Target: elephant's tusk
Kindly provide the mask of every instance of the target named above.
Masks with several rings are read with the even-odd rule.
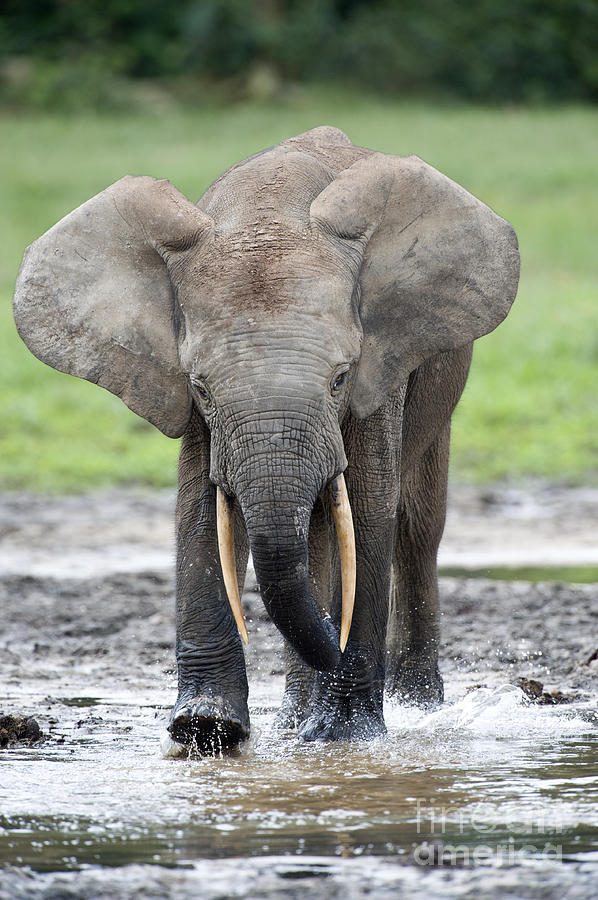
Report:
[[[351,626],[355,596],[356,576],[356,553],[354,529],[352,515],[344,476],[342,472],[330,485],[332,508],[338,539],[341,563],[342,593],[342,607],[340,641],[340,650],[344,652],[347,642]]]
[[[229,603],[240,634],[245,644],[249,643],[248,635],[244,618],[239,592],[235,559],[234,540],[234,522],[233,513],[227,497],[224,491],[218,486],[217,491],[217,532],[219,553],[224,583]]]

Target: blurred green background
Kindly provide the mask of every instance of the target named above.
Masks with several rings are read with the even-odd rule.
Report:
[[[522,274],[519,296],[506,322],[476,345],[472,373],[453,423],[452,474],[460,480],[482,482],[542,478],[568,484],[598,483],[598,269],[595,258],[598,229],[598,115],[598,3],[515,1],[443,4],[437,0],[242,3],[238,0],[179,3],[173,8],[157,2],[33,0],[25,4],[5,3],[0,18],[0,161],[4,174],[0,221],[0,488],[69,491],[115,483],[174,484],[177,446],[96,386],[55,372],[34,359],[15,334],[10,308],[14,281],[24,247],[65,214],[126,173],[167,177],[193,201],[230,163],[320,123],[342,127],[355,143],[396,154],[416,153],[485,201],[514,225],[520,239]]]

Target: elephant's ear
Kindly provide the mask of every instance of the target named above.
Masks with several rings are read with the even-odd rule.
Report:
[[[42,361],[59,370],[95,382],[120,397],[126,405],[171,437],[179,436],[185,429],[192,408],[185,377],[180,372],[174,329],[174,296],[165,261],[200,244],[212,221],[169,183],[148,177],[126,176],[66,216],[27,249],[17,280],[13,310],[19,334],[33,353]]]
[[[312,222],[338,239],[351,242],[362,250],[360,315],[364,334],[362,353],[351,404],[355,416],[363,418],[379,407],[422,361],[438,352],[447,351],[466,344],[494,329],[505,318],[516,295],[519,267],[517,240],[511,226],[468,192],[417,157],[399,157],[376,153],[344,170],[311,204]]]

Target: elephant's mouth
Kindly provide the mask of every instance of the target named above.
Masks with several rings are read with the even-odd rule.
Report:
[[[337,536],[341,566],[342,592],[342,603],[340,637],[339,642],[341,653],[345,650],[351,626],[354,604],[356,580],[356,555],[355,538],[352,514],[344,476],[342,472],[328,484],[328,489]],[[224,583],[229,603],[240,634],[244,642],[248,644],[248,636],[239,593],[235,558],[233,509],[229,498],[222,488],[217,487],[217,531],[219,552]]]

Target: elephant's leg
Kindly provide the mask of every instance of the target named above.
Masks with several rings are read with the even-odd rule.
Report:
[[[212,752],[236,745],[249,735],[248,690],[243,649],[228,602],[222,578],[216,534],[215,488],[209,479],[209,433],[200,417],[195,414],[182,442],[179,464],[179,489],[177,503],[177,564],[176,651],[178,670],[178,695],[169,726],[172,737],[180,743],[196,745],[202,752]],[[235,537],[240,581],[244,578],[247,556],[247,544],[241,517],[238,513]]]
[[[338,666],[332,673],[317,673],[308,717],[298,732],[304,740],[357,740],[373,738],[386,732],[383,715],[383,695],[385,676],[385,645],[391,573],[399,495],[399,477],[402,394],[364,421],[349,420],[345,428],[344,439],[349,465],[345,474],[354,519],[357,559],[357,576],[355,604],[349,641]],[[336,578],[334,616],[336,624],[340,619],[340,579]]]
[[[387,667],[387,689],[389,694],[409,703],[425,706],[434,705],[443,701],[443,683],[438,667],[439,621],[437,566],[437,553],[445,522],[450,426],[447,422],[443,429],[422,456],[403,476],[389,620]]]
[[[438,665],[439,615],[436,554],[445,523],[450,430],[450,417],[464,389],[471,361],[472,345],[466,345],[458,350],[442,353],[425,361],[410,377],[406,397],[403,424],[401,501],[394,565],[394,582],[391,600],[387,668],[387,688],[390,694],[410,702],[428,705],[443,701],[443,687]]]
[[[276,719],[277,726],[281,728],[297,728],[306,717],[308,706],[315,680],[315,670],[305,664],[289,643],[285,641],[284,651],[285,665],[285,690],[280,709]],[[317,498],[310,521],[309,548],[310,582],[313,596],[322,612],[328,611],[331,585],[330,523],[322,498]]]
[[[289,643],[285,639],[284,646],[285,688],[280,708],[277,714],[275,722],[276,727],[283,729],[297,728],[305,718],[314,683],[315,670],[304,663]]]

